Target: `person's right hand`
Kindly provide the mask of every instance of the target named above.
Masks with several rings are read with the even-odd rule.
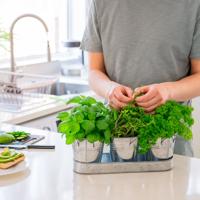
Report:
[[[128,87],[121,85],[119,85],[115,87],[110,92],[108,96],[109,105],[114,108],[116,109],[120,109],[125,106],[128,105],[126,104],[133,100],[133,96],[132,98],[133,93],[132,89]]]

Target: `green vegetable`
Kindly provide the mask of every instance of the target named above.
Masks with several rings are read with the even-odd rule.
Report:
[[[73,108],[68,112],[59,113],[57,117],[61,122],[58,126],[58,131],[66,137],[66,144],[72,144],[75,140],[82,141],[86,139],[91,143],[98,141],[103,142],[109,144],[111,140],[111,131],[114,125],[113,114],[114,116],[115,111],[113,111],[107,107],[101,102],[96,101],[94,98],[90,97],[81,96],[77,96],[69,100],[67,103],[73,103],[78,105]]]
[[[9,134],[13,136],[14,136],[15,140],[22,140],[28,138],[28,136],[31,134],[23,131],[14,131],[12,132],[7,132],[7,134]]]
[[[15,139],[15,137],[11,135],[6,133],[2,133],[1,135],[0,133],[0,144],[8,144],[14,141]]]
[[[57,114],[59,115],[56,117],[62,121],[66,120],[68,118],[69,114],[68,112],[61,112]]]
[[[22,153],[18,153],[14,150],[11,150],[7,148],[3,148],[5,149],[0,153],[0,163],[5,163],[13,161],[20,157],[24,156],[23,155]]]
[[[192,115],[192,107],[180,104],[174,101],[169,101],[162,105],[156,109],[154,114],[145,113],[144,109],[136,106],[132,104],[130,104],[125,107],[118,113],[118,117],[115,123],[115,127],[112,131],[112,137],[133,137],[137,136],[138,138],[139,149],[140,153],[146,153],[156,142],[158,138],[164,139],[173,137],[177,134],[181,136],[186,140],[190,140],[192,137],[192,133],[190,128],[194,122]]]

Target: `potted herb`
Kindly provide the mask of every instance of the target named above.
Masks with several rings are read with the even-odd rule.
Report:
[[[176,102],[174,101],[168,101],[166,104],[162,105],[156,109],[155,113],[153,116],[154,122],[149,125],[148,128],[150,130],[156,130],[157,134],[156,135],[152,135],[151,139],[155,144],[151,147],[151,151],[156,158],[161,159],[167,159],[173,156],[173,152],[175,143],[175,139],[176,135],[178,135],[182,137],[186,140],[188,140],[192,139],[192,135],[191,126],[193,125],[194,121],[192,117],[192,113],[193,109],[191,106],[184,105]],[[143,137],[147,137],[148,132],[144,133],[146,132],[141,131],[141,136]]]
[[[62,112],[58,114],[58,119],[61,121],[58,126],[58,131],[64,135],[66,139],[66,144],[73,144],[74,156],[74,160],[81,162],[98,162],[101,158],[103,148],[103,144],[109,144],[111,140],[111,130],[113,126],[113,122],[112,113],[110,109],[106,107],[103,103],[95,100],[93,97],[78,96],[71,99],[66,103],[71,104],[75,104],[77,105],[68,112]]]
[[[135,158],[138,139],[137,138],[138,134],[137,132],[138,128],[142,125],[140,121],[141,116],[144,114],[144,110],[142,108],[134,106],[131,104],[129,104],[120,111],[115,122],[115,125],[112,131],[112,135],[113,139],[111,145],[111,156],[113,161],[129,161]]]
[[[192,112],[192,107],[180,104],[174,101],[169,101],[156,109],[154,114],[145,113],[144,109],[136,106],[134,103],[130,104],[125,107],[119,112],[117,121],[115,122],[115,126],[112,132],[113,140],[111,147],[111,154],[114,161],[119,160],[125,161],[133,159],[141,160],[167,159],[173,156],[174,144],[176,135],[182,136],[185,140],[189,140],[193,137],[190,128],[193,123]],[[136,159],[136,143],[137,145],[137,157]]]

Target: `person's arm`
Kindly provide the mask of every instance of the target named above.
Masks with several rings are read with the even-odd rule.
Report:
[[[118,109],[122,107],[132,100],[132,90],[129,88],[116,83],[110,80],[106,73],[104,60],[102,43],[101,36],[101,30],[100,26],[101,22],[101,9],[99,9],[97,1],[91,1],[90,11],[89,12],[88,17],[88,21],[81,44],[81,49],[85,51],[89,52],[89,83],[91,88],[98,94],[103,97],[107,99],[110,105],[115,108]]]
[[[89,69],[89,84],[92,89],[99,95],[105,98],[107,98],[109,90],[113,83],[112,82],[108,77],[106,74],[104,64],[104,58],[103,53],[97,52],[99,53],[88,53]]]
[[[200,59],[192,59],[191,62],[191,75],[184,78],[178,81],[172,82],[164,82],[164,83],[148,85],[143,87],[137,88],[136,91],[140,93],[144,93],[144,95],[140,97],[136,98],[137,104],[140,106],[144,107],[146,111],[150,112],[154,110],[155,108],[164,103],[168,100],[174,100],[179,102],[184,101],[186,101],[195,97],[200,96]]]
[[[89,84],[92,89],[99,95],[107,99],[108,100],[110,105],[115,108],[118,109],[124,106],[129,102],[132,100],[132,90],[128,87],[119,84],[110,80],[106,73],[104,59],[103,53],[99,52],[90,52],[88,53],[89,63]]]

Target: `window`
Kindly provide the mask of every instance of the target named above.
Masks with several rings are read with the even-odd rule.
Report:
[[[0,12],[0,28],[4,27],[8,32],[13,21],[19,16],[23,14],[30,13],[37,15],[45,21],[49,29],[49,37],[52,55],[55,57],[59,55],[65,59],[70,51],[63,47],[63,41],[71,39],[81,40],[85,25],[85,21],[86,9],[88,0],[21,0],[8,0],[4,1],[1,1]],[[28,17],[22,19],[17,22],[14,28],[14,47],[15,57],[18,63],[19,64],[25,60],[34,59],[40,58],[45,59],[46,49],[46,34],[43,27],[39,21],[33,18]],[[4,62],[7,63],[9,62],[10,52],[0,50],[0,64]]]
[[[86,0],[68,0],[68,25],[69,23],[68,30],[68,39],[76,39],[80,40],[82,36],[85,25],[86,17]]]

